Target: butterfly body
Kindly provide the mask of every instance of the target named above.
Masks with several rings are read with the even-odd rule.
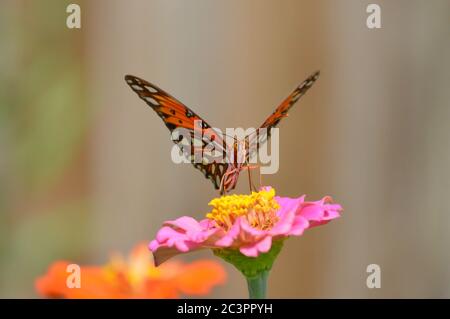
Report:
[[[215,188],[220,190],[222,194],[234,189],[237,183],[240,172],[244,169],[250,169],[249,160],[257,149],[249,146],[256,141],[258,147],[270,137],[271,129],[277,125],[287,114],[289,110],[306,92],[319,77],[319,72],[315,72],[304,81],[283,101],[258,129],[246,136],[242,141],[234,137],[231,143],[226,143],[227,139],[222,136],[192,110],[176,99],[158,87],[136,76],[126,75],[125,80],[132,90],[157,113],[172,134],[178,129],[182,129],[188,133],[191,140],[198,141],[198,145],[185,154],[190,160],[194,167],[202,172],[205,177],[211,180]],[[223,155],[224,161],[214,160],[194,160],[199,156],[204,155],[204,151],[208,148],[208,144],[213,144],[214,148],[218,153]],[[173,142],[183,150],[182,139],[172,138]]]

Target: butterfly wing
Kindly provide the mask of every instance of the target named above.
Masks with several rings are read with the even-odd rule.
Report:
[[[222,178],[228,168],[229,164],[213,161],[210,163],[203,162],[199,163],[195,161],[196,156],[195,152],[201,152],[201,156],[207,144],[212,142],[216,150],[225,153],[224,145],[222,137],[213,130],[210,125],[189,108],[179,101],[158,87],[140,78],[130,75],[126,75],[125,80],[134,92],[155,111],[162,120],[171,133],[178,128],[184,128],[189,132],[192,142],[196,137],[195,130],[201,129],[202,137],[206,135],[206,139],[202,138],[200,149],[192,148],[190,153],[185,153],[186,148],[181,145],[181,140],[173,139],[174,143],[179,146],[185,156],[189,158],[194,167],[201,171],[204,176],[212,181],[215,188],[219,190]],[[195,126],[195,121],[201,121],[201,127]]]
[[[256,132],[254,132],[259,134],[250,133],[247,137],[247,145],[256,143],[258,147],[270,138],[271,129],[277,126],[278,124],[283,118],[288,116],[288,112],[291,108],[311,87],[318,78],[320,74],[320,71],[317,71],[312,74],[299,85],[296,88],[275,110],[264,122]],[[257,147],[250,147],[249,145],[250,150],[245,158],[249,159],[256,153]],[[266,129],[265,133],[264,135],[261,129]]]
[[[287,116],[290,109],[311,87],[318,78],[321,72],[316,71],[305,80],[284,100],[275,110],[265,121],[261,126],[261,128],[267,128],[268,132],[272,128],[276,126],[281,120],[283,118]]]

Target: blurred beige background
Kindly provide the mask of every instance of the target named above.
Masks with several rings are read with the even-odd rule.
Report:
[[[449,196],[450,164],[450,90],[450,1],[369,1],[351,0],[331,1],[265,0],[77,1],[82,7],[82,30],[70,30],[65,27],[66,7],[70,1],[1,1],[0,6],[0,85],[0,297],[34,297],[33,281],[57,257],[88,263],[103,263],[111,250],[127,251],[138,241],[152,239],[162,222],[185,214],[203,218],[209,200],[216,194],[209,182],[187,165],[175,165],[170,161],[171,140],[160,119],[124,84],[124,74],[135,74],[164,88],[218,128],[258,126],[295,86],[316,69],[322,70],[321,78],[280,125],[280,171],[263,179],[285,197],[306,194],[311,200],[330,194],[346,208],[342,218],[324,227],[308,231],[303,237],[288,240],[270,276],[269,297],[280,298],[413,297],[450,298],[450,213],[445,200]],[[228,264],[229,284],[215,289],[213,297],[247,297],[244,279]],[[382,288],[370,290],[366,286],[366,266],[373,263],[382,266]],[[382,29],[369,30],[366,25],[368,3],[378,3],[382,10]],[[210,251],[186,256],[189,260],[212,256]],[[248,191],[243,181],[238,190]]]

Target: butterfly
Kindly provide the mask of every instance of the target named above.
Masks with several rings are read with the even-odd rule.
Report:
[[[320,72],[316,71],[299,85],[295,89],[275,110],[264,122],[261,126],[243,140],[235,140],[229,148],[223,137],[219,134],[205,121],[192,110],[160,88],[138,77],[131,75],[125,75],[125,81],[137,95],[153,109],[162,120],[171,133],[178,129],[183,129],[189,133],[193,141],[199,132],[204,137],[197,148],[186,151],[186,145],[182,144],[182,139],[172,138],[196,169],[200,170],[204,176],[212,181],[214,188],[220,190],[220,194],[224,194],[234,189],[241,171],[249,167],[248,163],[254,152],[255,148],[248,145],[250,140],[255,141],[254,137],[258,136],[256,142],[258,147],[270,137],[271,129],[278,125],[281,120],[288,115],[290,108],[303,96],[319,77]],[[228,161],[200,161],[194,160],[197,154],[206,150],[208,143],[212,143],[216,151],[224,154]],[[260,135],[262,131],[266,133]]]

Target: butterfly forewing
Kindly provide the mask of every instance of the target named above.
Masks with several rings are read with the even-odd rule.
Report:
[[[320,71],[317,71],[312,74],[299,85],[296,88],[274,111],[264,122],[260,127],[255,133],[258,136],[256,137],[251,134],[246,138],[251,141],[256,141],[256,147],[252,147],[248,153],[246,154],[246,158],[249,159],[254,156],[259,146],[266,142],[268,138],[270,138],[272,128],[276,127],[281,120],[288,115],[288,112],[293,105],[309,90],[320,75]]]
[[[265,121],[260,128],[266,128],[270,135],[270,129],[276,126],[280,122],[282,118],[286,117],[289,110],[308,90],[314,83],[318,78],[321,72],[316,71],[300,84],[275,110]]]
[[[226,152],[222,137],[205,121],[193,111],[175,98],[156,86],[140,78],[130,75],[126,75],[125,80],[132,90],[157,113],[171,132],[182,128],[189,133],[190,137],[187,141],[181,134],[178,138],[172,138],[173,142],[179,146],[182,153],[197,169],[201,171],[206,178],[210,179],[216,189],[219,189],[222,178],[228,168],[228,164],[216,161],[205,162],[205,160],[212,157],[205,153],[206,145],[213,143],[214,149],[225,154]],[[195,147],[194,139],[198,141],[199,147]]]

